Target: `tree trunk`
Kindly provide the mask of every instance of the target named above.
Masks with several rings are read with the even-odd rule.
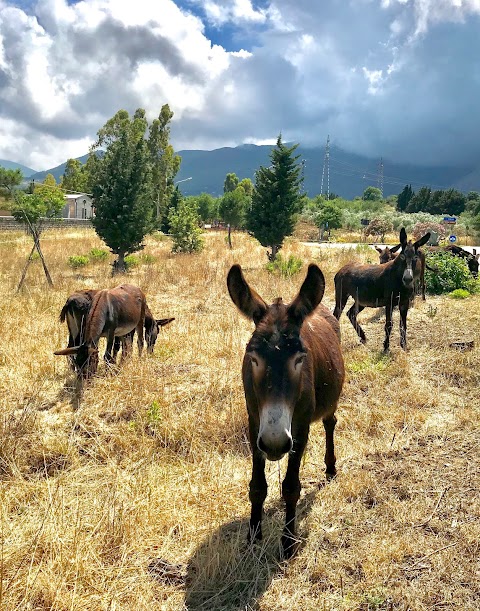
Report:
[[[231,234],[231,226],[232,225],[228,224],[228,244],[230,249],[232,249]]]
[[[34,252],[36,248],[36,244],[34,242],[34,244],[27,260],[23,269],[21,278],[16,291],[18,293],[22,287],[26,276],[27,270],[32,260],[32,257]]]
[[[112,276],[114,276],[121,273],[126,273],[125,258],[125,251],[124,253],[123,251],[118,253],[118,257],[116,261],[115,260],[112,266]]]
[[[267,251],[267,256],[270,262],[271,262],[275,261],[276,258],[279,250],[279,246],[277,245],[272,245],[271,248],[271,253],[268,253]]]
[[[41,250],[39,238],[37,234],[34,235],[35,245],[38,253],[40,257],[46,278],[48,283],[51,288],[54,286],[48,269],[42,252]]]

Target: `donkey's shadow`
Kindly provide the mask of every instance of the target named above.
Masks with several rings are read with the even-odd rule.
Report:
[[[266,511],[263,522],[263,540],[254,544],[247,544],[248,519],[236,520],[222,526],[211,534],[196,550],[188,563],[185,579],[186,592],[185,599],[185,607],[190,611],[204,610],[215,611],[238,611],[246,609],[254,610],[258,608],[258,600],[268,588],[272,580],[286,571],[289,563],[281,560],[280,541],[284,519],[284,505],[280,500],[276,506]],[[306,494],[298,503],[297,510],[301,537],[307,536],[301,522],[308,514],[313,504],[317,489]],[[304,542],[300,541],[299,552]]]

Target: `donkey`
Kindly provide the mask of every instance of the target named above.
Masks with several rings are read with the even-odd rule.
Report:
[[[146,300],[143,292],[136,286],[125,284],[112,289],[99,290],[93,297],[92,303],[86,319],[85,329],[82,344],[54,352],[55,355],[75,355],[75,365],[84,378],[90,378],[96,371],[98,364],[98,342],[101,336],[107,337],[107,346],[104,359],[109,363],[114,363],[113,350],[115,337],[122,337],[134,330],[138,332],[137,343],[140,356],[141,355],[144,343],[143,331],[145,319]]]
[[[479,264],[480,254],[477,254],[476,249],[473,249],[473,254],[469,252],[454,244],[443,246],[443,250],[450,253],[455,256],[465,259],[470,272],[474,278],[478,278]]]
[[[364,331],[357,322],[357,315],[366,307],[378,307],[385,306],[386,319],[385,330],[384,351],[388,352],[392,325],[392,316],[393,308],[398,304],[400,311],[400,343],[402,348],[406,349],[407,314],[413,294],[414,282],[413,262],[420,247],[427,242],[430,237],[430,232],[414,243],[407,241],[406,231],[402,227],[400,234],[401,253],[394,259],[382,265],[361,265],[350,263],[341,268],[334,277],[335,286],[336,304],[332,315],[339,319],[349,297],[353,297],[354,303],[347,313],[348,318],[363,343],[367,342]]]
[[[320,269],[312,263],[298,294],[290,304],[284,304],[279,297],[270,306],[249,286],[239,264],[231,266],[227,279],[229,293],[234,303],[241,312],[255,323],[256,329],[247,345],[242,368],[243,383],[249,422],[249,435],[253,464],[249,495],[251,506],[248,541],[263,539],[261,526],[264,502],[267,494],[267,484],[265,476],[265,460],[277,461],[288,453],[288,467],[282,486],[282,496],[285,502],[286,516],[282,539],[283,557],[290,558],[299,546],[296,537],[296,506],[300,496],[301,486],[299,476],[300,463],[307,443],[311,421],[322,419],[326,436],[326,449],[325,460],[327,477],[332,478],[336,473],[336,459],[334,451],[334,431],[337,420],[335,414],[345,375],[341,349],[339,323],[321,303],[325,288],[325,279]]]
[[[92,304],[94,296],[100,291],[96,289],[87,289],[71,294],[68,298],[60,313],[60,322],[66,322],[69,330],[69,336],[68,347],[80,346],[83,342],[86,320]],[[153,353],[154,347],[161,327],[167,325],[176,318],[155,319],[152,314],[147,304],[145,305],[145,338],[148,353]],[[123,347],[123,355],[129,348],[127,344],[133,341],[134,331],[122,338],[115,337],[112,356],[115,362],[122,342]],[[75,369],[75,360],[73,356],[70,356],[70,362],[73,369]]]
[[[419,248],[412,263],[412,267],[414,276],[414,294],[421,294],[424,301],[426,300],[425,291],[425,270],[426,268],[432,271],[437,271],[426,264],[426,258],[424,253]],[[391,248],[387,247],[382,249],[375,247],[379,255],[379,263],[384,264],[396,257],[396,253],[401,247],[401,243]]]

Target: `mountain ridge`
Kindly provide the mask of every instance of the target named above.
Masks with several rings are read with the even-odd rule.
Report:
[[[223,195],[223,184],[227,173],[234,172],[240,179],[247,178],[254,180],[256,171],[261,166],[270,166],[269,155],[273,147],[272,145],[243,144],[235,147],[226,147],[210,150],[180,150],[176,153],[182,157],[181,167],[175,181],[181,184],[180,189],[184,195],[196,195],[205,192],[218,196]],[[347,199],[361,196],[366,186],[376,186],[380,183],[379,160],[348,152],[332,144],[330,148],[330,176],[324,171],[325,149],[321,147],[306,147],[298,146],[295,153],[303,163],[304,183],[304,190],[311,197],[320,193],[323,179],[323,192],[326,193],[328,183],[331,191]],[[386,196],[400,193],[406,184],[412,184],[413,189],[417,190],[422,186],[429,186],[433,189],[458,188],[463,191],[475,190],[480,192],[480,168],[474,166],[466,167],[442,166],[416,166],[383,160],[383,191]],[[48,173],[53,174],[58,182],[65,169],[66,162],[53,168],[32,174],[27,178],[42,181]],[[83,163],[89,158],[87,154],[77,158]]]

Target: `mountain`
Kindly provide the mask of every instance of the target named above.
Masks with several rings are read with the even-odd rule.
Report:
[[[270,166],[269,155],[273,147],[269,145],[260,145],[247,144],[235,147],[226,147],[209,151],[205,150],[182,150],[178,152],[182,159],[181,169],[176,178],[176,182],[182,181],[179,187],[184,195],[194,195],[205,192],[218,196],[223,195],[223,184],[227,173],[234,172],[240,179],[247,178],[254,180],[256,171],[261,166]],[[463,190],[473,190],[480,191],[480,171],[473,167],[450,167],[444,166],[426,167],[394,163],[383,159],[383,188],[384,196],[400,193],[406,184],[411,184],[415,191],[425,185],[438,189],[454,187]],[[329,153],[329,190],[347,199],[361,196],[365,188],[370,185],[377,186],[380,172],[379,159],[373,159],[347,152],[335,146],[331,146]],[[325,147],[307,148],[299,146],[296,151],[303,163],[305,193],[312,197],[320,193],[325,156]],[[49,172],[53,174],[58,181],[64,172],[65,163],[54,168],[33,174],[31,178],[41,182]],[[326,167],[323,182],[323,192],[327,191],[328,175]],[[85,155],[77,159],[84,163],[89,155]]]
[[[24,177],[25,178],[29,177],[37,171],[33,169],[18,163],[6,160],[0,159],[0,167],[7,169],[20,169]]]

